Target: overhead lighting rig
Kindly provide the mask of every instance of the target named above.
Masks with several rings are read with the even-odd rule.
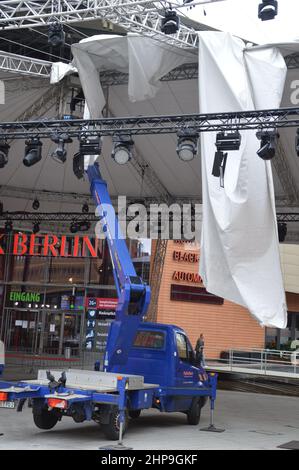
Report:
[[[10,147],[6,140],[0,140],[0,168],[4,168],[4,167],[8,162],[8,155]]]
[[[40,203],[38,199],[35,199],[32,204],[32,207],[34,210],[38,210],[40,206]]]
[[[261,131],[257,132],[256,136],[261,142],[260,148],[257,152],[257,154],[261,159],[266,160],[270,160],[274,158],[275,156],[276,150],[277,140],[279,137],[279,133],[275,130],[271,130],[273,131]]]
[[[241,135],[239,131],[234,131],[232,132],[221,132],[217,134],[216,139],[216,146],[218,151],[235,151],[240,149],[241,143]]]
[[[9,233],[13,231],[13,224],[11,220],[7,220],[5,223],[5,233]]]
[[[49,25],[48,32],[48,44],[54,47],[56,47],[63,46],[65,42],[65,34],[63,29],[63,25],[57,21],[57,22],[52,23]]]
[[[278,225],[278,233],[279,241],[280,243],[284,242],[287,235],[287,223],[283,222],[278,222],[277,227]]]
[[[33,224],[33,228],[32,230],[33,234],[35,234],[39,232],[40,230],[40,226],[38,222],[36,222]]]
[[[176,150],[178,155],[181,160],[185,162],[193,160],[197,154],[198,150],[198,134],[196,131],[187,129],[178,133],[178,141]]]
[[[53,134],[51,138],[52,141],[58,145],[54,152],[51,155],[52,159],[57,162],[64,164],[66,160],[67,152],[65,148],[65,144],[71,143],[74,141],[66,134],[60,134],[62,135],[57,134]]]
[[[23,163],[26,167],[30,167],[34,165],[40,161],[42,157],[42,142],[38,139],[40,138],[33,138],[26,141],[25,154],[23,159]]]
[[[79,137],[80,143],[79,152],[74,155],[73,160],[73,171],[75,175],[78,179],[82,179],[84,175],[84,156],[100,156],[102,149],[102,141],[100,135],[92,136],[83,134]]]
[[[133,141],[131,136],[129,135],[117,135],[113,136],[113,148],[111,156],[119,165],[123,165],[127,163],[132,157],[132,149],[134,145],[134,141]]]
[[[74,221],[71,223],[70,230],[71,233],[84,232],[88,232],[90,228],[91,225],[89,221],[87,220],[83,221]]]
[[[228,155],[227,151],[239,151],[241,144],[241,133],[237,130],[232,132],[219,132],[216,137],[216,141],[215,145],[217,149],[215,153],[214,161],[212,171],[212,175],[220,178],[220,187],[224,187],[224,178]]]
[[[266,21],[274,19],[277,16],[278,12],[278,1],[276,0],[263,0],[261,4],[259,4],[258,9],[258,18],[262,20],[262,21]]]
[[[162,19],[161,22],[161,30],[164,34],[168,35],[175,34],[178,32],[180,24],[180,20],[175,10],[170,9],[165,11],[165,15]]]

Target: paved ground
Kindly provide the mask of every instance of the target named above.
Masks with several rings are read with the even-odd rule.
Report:
[[[198,428],[209,425],[209,412],[207,407],[203,411],[200,426],[196,427],[187,425],[185,416],[179,413],[166,415],[153,411],[145,411],[138,420],[130,422],[130,427],[125,437],[125,444],[137,450],[161,449],[166,450],[181,449],[192,450],[215,449],[275,449],[277,446],[293,440],[299,440],[299,398],[282,397],[234,392],[220,391],[218,397],[215,417],[217,426],[225,428],[227,432],[219,434],[200,432]],[[41,431],[34,426],[32,419],[31,410],[26,407],[22,413],[0,409],[0,434],[5,433],[0,438],[0,449],[34,449],[38,450],[49,449],[97,449],[107,443],[98,425],[94,423],[75,424],[71,418],[64,418],[52,431]]]

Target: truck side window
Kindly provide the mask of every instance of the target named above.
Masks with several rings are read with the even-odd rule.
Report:
[[[182,334],[180,333],[176,333],[176,338],[178,353],[180,359],[186,362],[187,360],[188,362],[188,354],[186,337]]]

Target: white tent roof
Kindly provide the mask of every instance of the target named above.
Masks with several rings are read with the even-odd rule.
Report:
[[[64,166],[60,166],[49,157],[56,144],[44,140],[42,161],[30,168],[25,168],[22,162],[24,151],[24,141],[13,141],[11,145],[8,164],[0,172],[0,197],[4,204],[4,210],[31,210],[31,203],[35,196],[35,191],[48,191],[65,194],[72,193],[89,196],[88,181],[78,181],[72,170],[72,157],[78,148],[78,142],[68,145],[68,160]],[[200,157],[189,163],[180,162],[176,154],[176,137],[172,135],[155,135],[134,137],[136,151],[155,173],[165,191],[174,198],[201,199],[201,180]],[[194,79],[163,82],[156,96],[145,101],[132,103],[129,99],[127,85],[109,86],[108,103],[109,111],[115,116],[124,116],[198,113],[198,81]],[[146,183],[146,177],[142,185],[141,178],[132,165],[119,166],[111,159],[111,138],[105,138],[103,151],[100,161],[103,177],[107,180],[111,196],[124,195],[137,198],[146,197],[156,197],[157,193]],[[0,105],[1,122],[14,121],[48,89],[35,87],[39,80],[26,78],[26,84],[31,80],[34,89],[22,89],[19,76],[10,76],[11,80],[7,81],[6,105]],[[281,131],[281,142],[284,147],[287,166],[299,193],[299,162],[294,149],[296,129],[286,129]],[[64,210],[79,210],[78,201],[61,197],[49,202],[43,201],[40,210],[49,211]],[[287,188],[277,165],[273,166],[279,170],[274,172],[275,191],[278,202],[285,197]],[[289,70],[282,106],[295,106],[291,101],[290,87],[297,74],[296,70]],[[299,41],[279,45],[285,55],[299,51]],[[41,112],[40,118],[57,116],[57,111],[54,107],[43,116]],[[21,191],[19,198],[17,188],[28,190],[27,198]],[[8,188],[14,188],[9,197],[4,196],[8,193]],[[5,74],[0,77],[7,79],[9,75]]]

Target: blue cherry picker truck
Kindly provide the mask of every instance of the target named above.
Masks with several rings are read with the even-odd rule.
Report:
[[[208,373],[197,363],[192,346],[184,331],[177,326],[153,323],[144,321],[150,301],[150,288],[137,276],[110,199],[106,183],[101,176],[97,162],[86,169],[92,195],[96,204],[102,229],[109,247],[118,301],[115,320],[111,324],[104,358],[103,371],[97,370],[91,371],[71,369],[67,370],[40,370],[36,380],[13,382],[0,381],[0,408],[16,408],[20,413],[27,399],[32,409],[34,422],[37,427],[44,430],[52,429],[63,417],[71,417],[77,424],[87,420],[93,420],[100,425],[107,439],[122,441],[122,437],[128,426],[129,420],[138,418],[142,410],[152,408],[165,412],[181,412],[185,414],[190,425],[198,425],[201,414],[201,410],[209,398],[210,402],[212,430],[214,404],[216,399],[217,375],[213,373]]]

